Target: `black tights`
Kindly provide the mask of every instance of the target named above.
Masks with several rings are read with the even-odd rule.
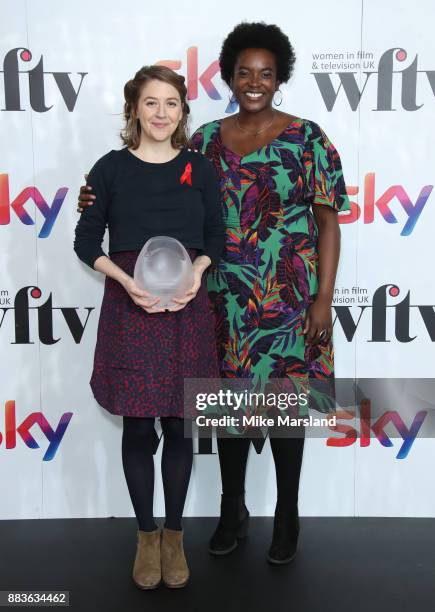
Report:
[[[123,468],[133,507],[137,518],[139,529],[145,531],[154,531],[157,527],[154,519],[153,510],[154,478],[154,462],[153,453],[156,447],[156,435],[154,429],[154,418],[128,417],[123,417],[122,454]],[[176,530],[182,530],[181,521],[190,478],[193,458],[192,437],[184,437],[184,419],[176,417],[161,417],[160,420],[164,439],[161,462],[161,469],[164,492],[166,517],[165,528]]]
[[[297,512],[299,483],[304,443],[304,430],[302,427],[298,433],[299,437],[283,438],[270,436],[270,443],[275,465],[277,489],[277,495],[276,514],[287,514]],[[227,496],[237,496],[244,493],[247,460],[251,439],[246,437],[234,438],[224,438],[219,436],[217,440],[222,482],[222,493]]]

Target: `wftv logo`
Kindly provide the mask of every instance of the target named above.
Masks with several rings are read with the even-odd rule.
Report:
[[[388,342],[392,341],[387,337],[387,312],[394,312],[394,322],[395,338],[398,342],[407,343],[414,341],[418,337],[410,333],[410,324],[411,314],[418,312],[423,322],[428,335],[431,341],[435,341],[435,316],[434,305],[414,305],[410,303],[410,290],[400,303],[392,304],[387,303],[388,296],[395,298],[399,295],[400,291],[399,287],[393,284],[386,284],[379,287],[374,293],[371,306],[367,296],[361,296],[359,301],[367,302],[367,305],[355,306],[344,306],[333,304],[336,315],[333,326],[340,325],[348,342],[352,341],[363,317],[371,316],[371,337],[367,342]],[[360,310],[358,318],[354,320],[351,309],[356,308]]]
[[[76,90],[70,78],[71,72],[49,72],[44,70],[42,54],[36,66],[30,70],[20,70],[19,59],[26,63],[32,61],[32,55],[29,49],[22,47],[12,49],[6,53],[3,63],[3,70],[0,71],[3,75],[5,108],[0,109],[4,111],[21,111],[26,110],[21,106],[20,85],[20,74],[28,74],[30,105],[35,112],[43,113],[50,110],[54,105],[47,106],[45,101],[44,80],[46,75],[51,75],[54,79],[61,95],[69,112],[74,110],[84,78],[88,73],[83,71],[77,73],[81,78]]]
[[[407,111],[418,111],[423,105],[416,102],[417,93],[417,86],[419,75],[425,74],[432,91],[435,95],[435,70],[418,70],[417,65],[418,55],[416,54],[414,60],[403,70],[394,70],[394,58],[399,62],[404,62],[407,58],[407,51],[402,48],[391,48],[383,53],[378,63],[378,70],[361,72],[367,76],[360,91],[355,76],[358,72],[312,72],[327,110],[332,111],[341,89],[343,90],[352,111],[356,111],[369,81],[373,80],[371,76],[377,74],[377,106],[371,110],[378,111],[396,111],[393,107],[393,82],[395,74],[401,74],[401,104],[403,109]],[[335,89],[330,74],[337,74],[340,82],[339,86]]]
[[[38,306],[29,306],[29,296],[35,300],[41,298],[42,292],[37,286],[27,286],[22,288],[17,292],[12,306],[7,291],[0,291],[1,298],[0,319],[0,332],[2,329],[5,318],[13,316],[14,320],[14,339],[10,344],[32,344],[36,343],[31,339],[30,326],[30,311],[37,311],[37,337],[42,344],[52,345],[60,341],[60,336],[55,338],[53,316],[57,311],[61,314],[76,344],[80,343],[91,313],[94,307],[85,307],[86,317],[83,323],[78,314],[79,307],[53,307],[52,302],[52,292],[44,303]],[[12,311],[10,316],[8,311]]]
[[[44,222],[38,234],[38,238],[45,238],[49,236],[59,213],[69,188],[63,187],[58,189],[50,206],[36,187],[32,186],[24,188],[11,202],[9,186],[9,178],[8,174],[0,174],[0,225],[9,225],[11,216],[9,211],[13,210],[23,224],[28,225],[34,225],[35,222],[25,209],[24,205],[31,199],[44,218]]]
[[[29,448],[34,449],[40,448],[37,442],[30,432],[30,430],[35,424],[39,425],[41,430],[48,440],[48,446],[43,457],[43,461],[49,461],[53,459],[68,426],[73,414],[72,412],[67,412],[62,415],[56,428],[54,430],[42,412],[34,412],[30,414],[17,426],[16,419],[15,400],[9,400],[5,402],[5,426],[4,441],[6,449],[14,449],[16,446],[17,433]],[[3,436],[0,432],[0,446],[3,441]]]
[[[407,218],[400,232],[400,236],[407,236],[411,234],[422,212],[433,189],[433,185],[425,185],[420,192],[414,204],[404,187],[401,185],[392,185],[380,196],[376,198],[375,193],[375,173],[367,173],[364,178],[363,197],[363,204],[360,205],[350,200],[351,207],[350,211],[339,216],[339,223],[343,224],[352,223],[358,221],[363,213],[362,220],[364,224],[370,224],[374,222],[375,218],[375,210],[377,210],[385,221],[390,224],[397,224],[398,220],[391,209],[391,203],[397,198]],[[359,193],[359,186],[347,186],[347,192],[350,197]]]

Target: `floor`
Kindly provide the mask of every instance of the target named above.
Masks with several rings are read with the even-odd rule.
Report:
[[[435,609],[435,519],[389,518],[302,518],[298,554],[293,563],[285,566],[269,565],[265,558],[272,531],[272,517],[256,517],[251,519],[249,536],[229,556],[215,557],[207,552],[207,541],[216,523],[216,518],[184,518],[185,548],[191,572],[191,581],[184,589],[172,590],[162,587],[152,591],[140,591],[130,579],[136,544],[136,521],[129,518],[0,521],[0,590],[67,590],[70,594],[70,609],[84,612],[165,611],[176,609],[188,612],[238,612],[243,609],[252,612],[363,612],[424,612]]]

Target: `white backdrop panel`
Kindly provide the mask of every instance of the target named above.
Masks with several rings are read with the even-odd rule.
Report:
[[[375,200],[395,185],[415,204],[423,187],[434,183],[430,148],[434,97],[424,70],[430,70],[434,49],[432,26],[435,8],[429,0],[410,7],[405,1],[377,3],[372,0],[313,2],[295,6],[281,0],[268,8],[259,0],[237,3],[224,0],[218,6],[188,0],[178,4],[165,0],[153,6],[132,0],[127,11],[114,0],[60,4],[53,0],[3,1],[2,6],[0,61],[15,47],[27,47],[33,55],[30,61],[19,60],[22,110],[0,112],[2,143],[0,174],[8,175],[11,200],[28,186],[35,186],[49,206],[61,206],[48,235],[41,238],[45,217],[30,199],[24,207],[36,224],[26,226],[12,210],[10,223],[1,225],[1,297],[13,298],[22,287],[38,285],[42,296],[29,299],[31,344],[14,344],[14,311],[6,311],[0,330],[2,353],[2,416],[6,400],[16,400],[17,424],[32,412],[41,411],[53,429],[66,413],[73,413],[53,460],[42,461],[49,442],[36,423],[31,431],[41,448],[31,450],[18,435],[15,449],[6,449],[4,439],[0,447],[0,474],[8,492],[0,507],[0,518],[133,516],[120,460],[121,418],[107,414],[94,400],[89,385],[104,280],[78,261],[72,249],[77,193],[84,174],[101,155],[121,145],[118,135],[122,126],[123,86],[140,66],[163,60],[180,61],[179,72],[190,78],[192,131],[204,122],[225,115],[229,92],[217,74],[206,88],[191,79],[196,68],[199,76],[217,59],[224,35],[243,19],[275,22],[288,34],[298,54],[295,73],[288,85],[283,85],[283,110],[318,122],[340,152],[351,200],[362,208],[359,222],[342,224],[342,253],[336,285],[339,297],[355,286],[367,291],[369,302],[351,342],[337,322],[334,328],[337,376],[410,377],[433,376],[433,345],[417,307],[410,308],[410,343],[395,339],[395,308],[410,292],[411,305],[434,304],[435,282],[425,269],[434,216],[431,191],[410,235],[400,235],[409,216],[397,196],[388,205],[398,223],[388,223],[376,208],[372,224],[364,218],[364,206],[370,206],[370,189],[373,183]],[[300,508],[303,515],[435,516],[434,498],[426,492],[425,467],[433,454],[431,440],[416,440],[406,459],[395,459],[400,440],[393,440],[394,448],[383,448],[375,438],[368,447],[328,448],[324,439],[306,442],[301,482]],[[416,102],[424,106],[413,112],[401,108],[401,74],[395,71],[392,80],[393,111],[376,111],[379,59],[390,48],[405,48],[407,57],[394,62],[394,71],[406,69],[418,54]],[[211,455],[196,455],[185,515],[217,515],[220,493],[220,479],[215,445]],[[275,476],[268,443],[260,456],[251,449],[247,480],[247,499],[252,514],[273,515],[275,499]],[[368,70],[372,71],[357,108],[352,111],[342,85],[330,111],[312,72],[328,73],[336,92],[340,84],[338,72],[353,72],[356,85],[362,90]],[[378,287],[388,284],[398,285],[400,294],[388,297],[386,342],[370,342],[373,312],[372,299]],[[373,67],[361,65],[354,69],[319,67],[319,54],[349,54],[372,53]],[[27,72],[44,62],[43,91],[47,112],[31,110]],[[46,320],[43,333],[51,331],[54,343],[38,338],[38,307],[52,296],[52,328]],[[52,72],[67,73],[78,97],[70,112]],[[162,489],[156,478],[155,514],[164,514]],[[72,331],[61,308],[75,308],[78,322]],[[355,322],[360,314],[357,302],[349,306]],[[5,109],[5,88],[0,82],[0,102]],[[5,433],[4,418],[0,416],[0,433]],[[210,97],[213,85],[221,99]],[[161,447],[155,457],[159,471]]]

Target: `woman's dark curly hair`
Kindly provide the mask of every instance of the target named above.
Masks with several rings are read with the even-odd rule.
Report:
[[[251,22],[253,23],[242,22],[235,27],[228,35],[224,41],[221,50],[219,58],[219,62],[222,79],[229,85],[234,73],[234,68],[239,53],[247,48],[265,49],[271,52],[276,57],[277,71],[277,79],[279,83],[286,83],[291,76],[296,58],[294,50],[288,38],[281,30],[278,26],[261,22]]]

